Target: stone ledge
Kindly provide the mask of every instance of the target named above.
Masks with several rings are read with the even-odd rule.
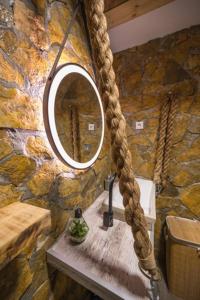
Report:
[[[0,270],[9,262],[13,259],[27,246],[37,238],[40,234],[48,231],[51,227],[51,222],[50,211],[45,209],[40,208],[32,205],[26,204],[19,202],[15,202],[5,207],[0,209]]]

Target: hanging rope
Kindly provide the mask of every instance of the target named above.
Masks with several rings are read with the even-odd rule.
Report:
[[[70,33],[71,33],[72,27],[74,23],[80,7],[80,0],[77,0],[75,4],[75,7],[73,12],[72,17],[70,20],[62,42],[58,52],[55,59],[54,63],[50,71],[49,75],[48,80],[51,81],[54,75],[59,61],[65,46],[67,40]]]
[[[172,145],[174,121],[176,115],[177,107],[177,98],[175,94],[171,94],[169,95],[168,95],[161,109],[160,121],[158,137],[158,143],[156,155],[156,163],[154,171],[154,182],[156,183],[157,189],[157,193],[161,193],[160,192],[165,185],[166,187],[167,180],[168,168],[170,160],[171,149]]]
[[[161,176],[163,167],[163,163],[165,150],[166,137],[167,127],[168,118],[170,107],[170,102],[168,97],[167,99],[165,99],[164,103],[161,109],[160,120],[159,130],[158,137],[158,144],[156,154],[156,163],[154,171],[154,181],[157,186],[157,191],[158,193],[161,188],[162,184],[162,180]]]
[[[170,104],[168,120],[166,135],[166,139],[165,148],[163,165],[162,178],[162,183],[164,187],[166,186],[168,173],[168,169],[171,156],[172,145],[174,129],[174,122],[176,115],[177,109],[177,105],[178,103],[176,95],[171,95],[170,100]]]
[[[160,274],[156,265],[154,255],[148,233],[147,224],[145,219],[143,210],[140,205],[140,191],[137,183],[134,177],[133,171],[131,154],[128,148],[126,132],[126,122],[121,110],[119,102],[119,93],[115,78],[115,74],[113,68],[113,56],[110,47],[109,37],[107,31],[107,22],[104,13],[104,0],[99,0],[97,1],[91,0],[86,1],[87,9],[86,8],[89,29],[93,52],[94,59],[101,79],[102,89],[102,96],[104,103],[107,125],[110,130],[112,150],[112,156],[118,173],[120,191],[123,197],[123,202],[125,209],[125,214],[126,222],[131,226],[134,239],[134,248],[139,260],[140,268],[148,272],[153,280],[160,280]]]

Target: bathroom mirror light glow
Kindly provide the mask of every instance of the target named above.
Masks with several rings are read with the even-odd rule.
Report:
[[[97,159],[102,147],[104,135],[104,113],[100,95],[94,81],[86,70],[82,67],[76,64],[65,64],[58,68],[53,78],[47,82],[44,95],[43,108],[44,123],[48,139],[57,157],[67,164],[77,169],[84,169],[90,167],[95,161]]]

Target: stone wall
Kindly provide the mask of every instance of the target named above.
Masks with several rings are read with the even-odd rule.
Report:
[[[168,174],[169,177],[167,186],[158,198],[156,202],[157,210],[157,217],[155,237],[155,250],[158,251],[163,243],[161,231],[166,215],[175,215],[192,218],[200,218],[200,26],[196,26],[170,35],[163,38],[157,39],[140,46],[120,52],[115,55],[115,68],[117,75],[117,79],[120,90],[120,98],[122,109],[128,124],[127,130],[129,143],[133,158],[133,162],[136,175],[146,178],[153,179],[160,112],[161,105],[165,100],[166,96],[169,91],[176,91],[178,96],[178,110],[175,121],[173,142],[171,159]],[[144,121],[144,130],[135,130],[135,121]]]
[[[73,206],[79,204],[84,208],[91,204],[103,188],[103,181],[110,168],[110,161],[108,157],[108,142],[106,138],[99,158],[92,168],[86,171],[78,172],[62,164],[55,156],[47,140],[42,120],[42,100],[45,83],[72,13],[74,1],[66,0],[55,1],[33,0],[0,0],[0,194],[0,208],[16,200],[50,209],[52,217],[52,231],[49,236],[42,236],[32,243],[0,273],[0,294],[2,299],[48,299],[51,293],[56,300],[67,296],[67,299],[87,299],[88,292],[61,274],[47,267],[45,260],[45,250],[64,228]],[[175,124],[175,131],[169,175],[168,186],[157,199],[156,249],[160,249],[161,231],[166,215],[177,215],[189,217],[200,217],[200,182],[199,156],[200,152],[200,91],[199,86],[200,64],[200,27],[196,26],[132,49],[127,50],[115,55],[115,68],[120,89],[120,97],[122,108],[128,122],[128,138],[133,157],[135,172],[138,176],[152,179],[155,162],[155,154],[160,112],[160,108],[167,92],[174,89],[178,91],[179,104]],[[80,64],[92,73],[91,63],[81,19],[78,17],[61,58],[60,63],[73,62]],[[135,130],[135,120],[144,120],[144,130]]]
[[[109,170],[108,148],[107,139],[98,159],[92,168],[82,172],[76,171],[61,163],[55,156],[48,142],[44,128],[42,114],[43,93],[46,80],[55,58],[72,14],[74,1],[66,0],[55,1],[51,0],[16,0],[12,1],[0,0],[0,208],[15,201],[21,201],[51,210],[52,220],[52,233],[41,240],[36,241],[0,273],[0,298],[8,300],[13,299],[48,299],[50,292],[50,284],[49,277],[53,277],[53,287],[56,300],[63,297],[61,287],[57,281],[62,275],[50,270],[49,276],[45,260],[45,250],[63,230],[74,205],[79,204],[83,209],[90,205],[103,189],[103,182]],[[92,74],[91,61],[83,28],[82,19],[78,16],[68,40],[59,63],[74,62],[82,65]],[[66,279],[62,281],[69,299],[78,299],[82,288]]]

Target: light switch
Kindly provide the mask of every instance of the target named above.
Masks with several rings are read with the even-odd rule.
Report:
[[[94,131],[95,129],[95,124],[88,124],[88,130],[90,131]]]
[[[136,121],[136,129],[139,130],[144,129],[144,122],[142,121]]]
[[[84,144],[84,149],[86,152],[90,152],[91,150],[91,144]]]

